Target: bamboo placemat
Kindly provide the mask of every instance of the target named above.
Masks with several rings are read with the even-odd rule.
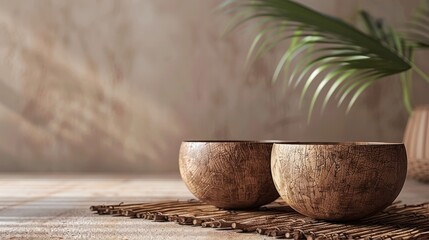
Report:
[[[280,200],[255,210],[247,211],[231,211],[219,209],[196,200],[188,201],[169,201],[145,203],[91,206],[91,210],[99,214],[119,215],[162,222],[166,221],[175,222],[182,225],[196,225],[204,227],[229,229],[241,232],[253,232],[278,238],[299,239],[420,239],[429,240],[429,202],[417,205],[406,205],[399,203],[395,203],[376,215],[364,219],[356,222],[342,223],[337,223],[315,220],[301,215],[290,208]]]

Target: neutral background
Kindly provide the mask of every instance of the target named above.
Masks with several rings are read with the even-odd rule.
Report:
[[[368,90],[348,115],[332,103],[323,115],[317,111],[310,124],[306,123],[306,108],[300,109],[297,103],[298,91],[284,90],[281,84],[272,85],[269,80],[282,49],[278,49],[247,69],[243,62],[254,34],[245,27],[223,38],[222,32],[230,17],[212,11],[222,1],[216,0],[145,0],[138,1],[102,0],[51,0],[1,0],[0,8],[0,171],[74,171],[127,172],[144,173],[177,172],[177,156],[180,142],[184,139],[273,139],[319,141],[401,141],[408,116],[402,104],[400,85],[397,78],[388,78]],[[357,10],[363,8],[393,24],[399,25],[412,13],[419,1],[368,1],[315,0],[301,2],[355,24]],[[418,105],[429,101],[429,86],[416,76],[414,83],[414,103]],[[425,53],[417,56],[422,69],[429,71]]]

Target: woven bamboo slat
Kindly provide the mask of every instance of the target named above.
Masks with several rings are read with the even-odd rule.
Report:
[[[146,203],[90,206],[90,210],[100,214],[116,215],[147,219],[154,221],[165,221],[176,222],[182,225],[197,225],[203,227],[229,229],[242,232],[252,232],[277,238],[300,239],[414,239],[429,240],[429,202],[417,205],[407,205],[399,203],[395,203],[376,215],[354,222],[341,223],[316,220],[302,215],[294,211],[280,200],[273,203],[251,211],[233,211],[223,210],[196,200],[188,201],[170,201]]]

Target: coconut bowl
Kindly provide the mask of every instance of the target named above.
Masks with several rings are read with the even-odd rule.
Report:
[[[269,142],[233,141],[186,141],[181,144],[179,159],[180,174],[183,180],[192,194],[202,201],[220,208],[227,209],[246,209],[255,208],[273,201],[279,197],[272,179],[270,167],[271,152],[273,143]]]
[[[336,221],[348,221],[355,220],[369,216],[382,210],[391,204],[398,195],[402,188],[405,180],[407,169],[407,159],[404,144],[360,142],[362,143],[306,143],[284,144],[273,144],[271,167],[274,182],[278,191],[287,204],[301,214],[317,219]]]

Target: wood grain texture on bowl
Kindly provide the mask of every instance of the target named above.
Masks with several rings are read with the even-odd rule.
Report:
[[[402,188],[405,180],[407,168],[407,161],[405,147],[401,144],[356,143],[308,144],[275,144],[272,153],[272,175],[277,189],[284,200],[295,210],[312,218],[336,221],[343,221],[354,220],[368,216],[382,210],[395,200]]]
[[[180,171],[182,178],[189,189],[197,198],[205,202],[224,209],[238,209],[255,208],[273,201],[279,197],[273,182],[270,169],[270,159],[272,143],[247,142],[183,142],[180,150],[179,163]]]

